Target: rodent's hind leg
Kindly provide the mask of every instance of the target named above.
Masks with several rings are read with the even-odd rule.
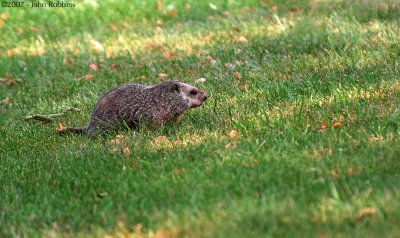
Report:
[[[178,124],[179,123],[181,119],[184,114],[184,112],[183,112],[179,114],[178,114],[175,119],[176,124]]]

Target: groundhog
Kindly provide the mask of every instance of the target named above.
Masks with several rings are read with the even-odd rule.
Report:
[[[103,131],[115,130],[122,127],[128,127],[133,130],[137,129],[140,123],[144,123],[149,125],[153,128],[161,126],[173,121],[179,122],[180,118],[186,110],[201,106],[207,98],[205,92],[199,90],[195,87],[188,84],[177,81],[168,81],[152,86],[148,86],[137,84],[126,84],[118,87],[106,93],[97,103],[91,115],[88,126],[84,128],[64,128],[58,131],[59,135],[68,132],[72,132],[91,135],[91,136]]]

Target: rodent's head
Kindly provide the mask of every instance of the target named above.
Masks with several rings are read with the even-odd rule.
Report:
[[[207,96],[205,92],[200,90],[195,87],[185,83],[178,82],[177,85],[178,90],[182,96],[184,100],[188,100],[187,101],[188,108],[193,108],[201,106],[208,97]]]

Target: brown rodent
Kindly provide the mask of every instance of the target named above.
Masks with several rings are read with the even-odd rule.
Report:
[[[137,84],[128,84],[122,85],[106,93],[97,103],[92,113],[88,126],[83,128],[64,128],[58,131],[59,135],[67,132],[71,132],[92,135],[94,135],[101,131],[105,131],[114,130],[122,127],[127,126],[133,130],[138,128],[139,124],[143,122],[153,127],[162,126],[171,121],[178,121],[185,111],[189,109],[201,106],[207,98],[205,92],[199,90],[195,87],[188,84],[177,81],[168,81],[152,86],[148,86]]]

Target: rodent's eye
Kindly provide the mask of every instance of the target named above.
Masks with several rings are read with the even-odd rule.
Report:
[[[194,89],[190,91],[191,96],[192,95],[196,95],[197,94],[197,90]]]

